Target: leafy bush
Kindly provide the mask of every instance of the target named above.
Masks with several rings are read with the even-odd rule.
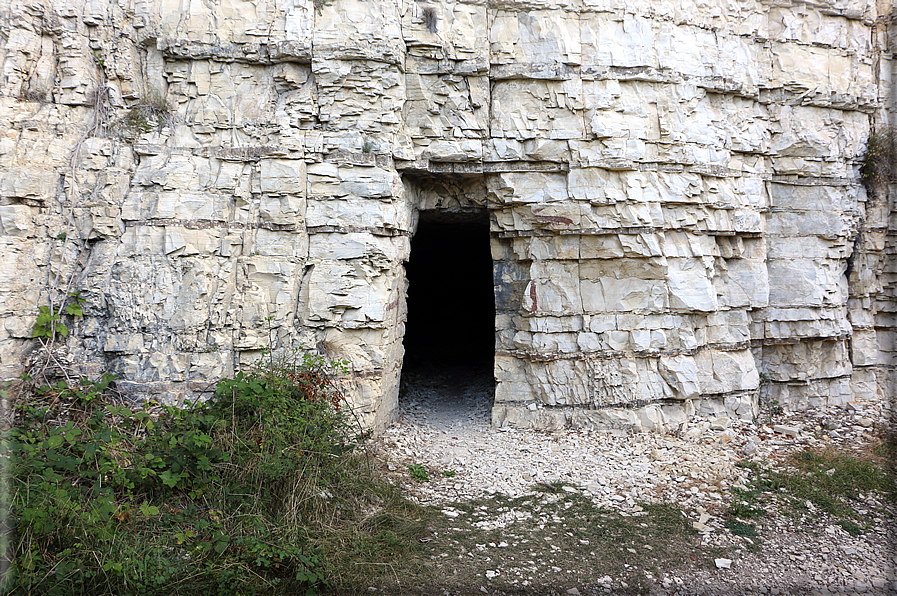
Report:
[[[412,478],[418,482],[428,482],[430,479],[429,474],[427,470],[423,465],[419,464],[407,465]]]
[[[55,309],[53,304],[40,306],[39,311],[32,334],[33,338],[44,337],[53,340],[57,334],[63,338],[67,337],[69,332],[68,328],[61,320],[61,315],[62,311],[71,316],[83,316],[82,306],[86,301],[80,297],[80,292],[69,293],[69,299],[60,308]],[[65,240],[65,233],[60,233],[61,239]]]
[[[322,504],[348,473],[357,477],[359,468],[343,399],[329,379],[330,366],[318,357],[305,356],[278,362],[271,358],[267,366],[219,383],[213,399],[182,409],[150,402],[136,408],[114,393],[112,377],[42,387],[15,405],[17,424],[2,443],[2,458],[12,457],[11,508],[17,523],[12,584],[14,594],[174,594],[191,592],[225,594],[312,594],[326,584],[327,564],[317,539],[322,529]]]
[[[354,446],[348,441],[349,427],[340,408],[340,397],[326,382],[312,363],[313,359],[306,355],[308,364],[301,370],[284,370],[282,375],[276,373],[238,374],[236,379],[219,382],[217,409],[222,416],[230,416],[228,431],[232,433],[233,451],[241,462],[243,479],[249,484],[263,483],[269,492],[260,496],[270,505],[279,505],[289,488],[283,484],[297,468],[315,469],[331,475],[338,469],[328,463]]]

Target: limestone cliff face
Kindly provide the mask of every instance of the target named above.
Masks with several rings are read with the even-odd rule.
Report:
[[[368,425],[381,426],[394,412],[403,355],[405,267],[420,210],[489,210],[496,289],[495,423],[548,428],[569,424],[647,428],[678,422],[697,410],[751,417],[761,393],[792,408],[845,402],[854,396],[888,397],[894,384],[897,193],[892,176],[863,186],[858,167],[871,131],[885,129],[894,112],[894,14],[885,0],[751,1],[548,0],[544,2],[352,0],[0,0],[0,371],[5,379],[21,373],[39,308],[80,291],[85,316],[70,321],[66,356],[88,374],[108,369],[135,396],[186,399],[258,357],[260,345],[313,347],[353,363],[346,389]]]

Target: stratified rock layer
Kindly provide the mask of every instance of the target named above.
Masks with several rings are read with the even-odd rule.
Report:
[[[751,417],[761,394],[793,409],[843,403],[855,396],[888,398],[894,382],[897,191],[887,171],[861,180],[858,167],[871,133],[886,131],[894,113],[892,7],[883,1],[769,2],[605,0],[526,2],[231,0],[0,0],[0,121],[5,132],[0,141],[0,371],[5,379],[21,374],[40,305],[60,305],[75,291],[84,301],[84,317],[66,317],[68,358],[88,374],[111,371],[134,397],[192,400],[212,382],[258,359],[261,345],[282,349],[303,345],[352,363],[345,389],[366,425],[380,427],[394,414],[403,354],[406,283],[404,269],[420,209],[491,212],[497,329],[493,423],[548,428],[570,425],[652,428],[681,422],[695,412]]]

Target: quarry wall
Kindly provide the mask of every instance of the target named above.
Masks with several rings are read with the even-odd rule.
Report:
[[[303,345],[352,363],[344,389],[368,426],[383,426],[395,413],[403,356],[407,261],[420,210],[489,211],[495,291],[495,424],[547,428],[571,425],[646,429],[676,424],[696,412],[752,417],[761,397],[795,409],[894,395],[897,190],[892,171],[860,177],[868,139],[894,125],[894,11],[882,0],[755,1],[707,0],[412,1],[408,0],[0,0],[0,377],[19,376],[38,342],[32,338],[40,306],[83,300],[83,316],[64,316],[71,333],[55,342],[55,354],[85,374],[114,373],[122,391],[182,403],[259,357],[261,345],[282,349]]]

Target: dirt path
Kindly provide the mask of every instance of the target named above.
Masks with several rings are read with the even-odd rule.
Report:
[[[864,403],[805,414],[779,415],[767,425],[726,419],[696,419],[673,434],[574,431],[547,433],[493,428],[489,425],[491,382],[487,371],[477,374],[457,369],[419,371],[404,388],[401,419],[377,440],[377,450],[409,497],[441,511],[427,536],[419,537],[428,549],[430,580],[408,577],[371,588],[370,593],[487,594],[584,594],[632,593],[655,594],[897,594],[897,555],[893,548],[894,508],[878,494],[863,494],[852,502],[863,530],[791,499],[775,498],[764,504],[765,515],[748,519],[732,516],[733,490],[746,489],[757,472],[739,464],[747,458],[763,466],[779,466],[789,455],[807,448],[857,448],[875,443],[889,416],[881,404]]]

